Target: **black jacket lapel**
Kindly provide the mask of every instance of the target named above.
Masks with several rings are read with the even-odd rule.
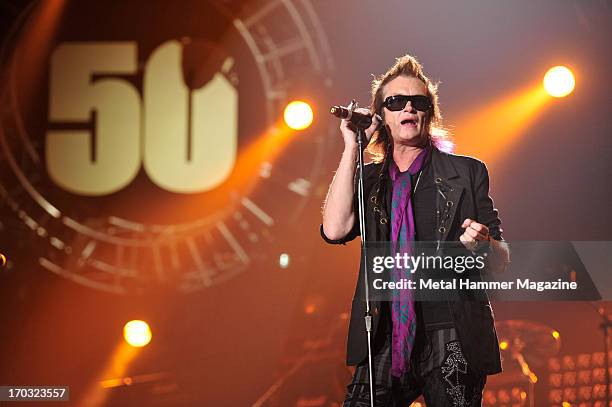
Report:
[[[447,240],[456,212],[457,206],[465,188],[461,185],[459,176],[448,155],[435,149],[432,152],[432,162],[434,173],[434,182],[437,188],[437,228],[436,233],[439,241],[443,241]]]

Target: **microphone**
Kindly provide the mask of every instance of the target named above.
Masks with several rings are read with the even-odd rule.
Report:
[[[372,123],[372,116],[356,112],[349,108],[344,107],[340,106],[331,106],[330,113],[336,117],[347,120],[355,126],[362,129],[366,129],[370,127]]]

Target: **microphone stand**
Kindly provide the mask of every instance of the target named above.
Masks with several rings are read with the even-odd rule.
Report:
[[[364,172],[364,163],[363,152],[365,147],[362,142],[366,139],[365,133],[365,129],[357,126],[358,158],[358,200],[362,255],[362,260],[364,267],[364,289],[366,308],[366,312],[364,318],[367,338],[368,356],[369,385],[370,395],[370,406],[375,407],[374,377],[373,372],[372,347],[372,317],[370,305],[367,254],[367,240],[365,222],[365,207],[364,184],[363,176]],[[353,100],[349,106],[352,112],[357,107],[357,103]]]

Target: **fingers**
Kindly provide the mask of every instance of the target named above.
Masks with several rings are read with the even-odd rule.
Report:
[[[462,224],[461,227],[465,229],[466,227],[466,233],[468,230],[472,230],[486,237],[489,233],[489,230],[487,226],[479,223],[475,221],[468,218],[466,218]]]
[[[372,115],[372,123],[365,133],[366,133],[366,137],[368,141],[370,140],[374,133],[380,126],[382,122],[382,118],[377,114]],[[370,113],[368,110],[368,114]]]
[[[357,145],[357,136],[356,129],[350,121],[345,120],[341,120],[340,129],[342,136],[344,141],[345,149],[354,149]]]
[[[483,241],[490,240],[488,227],[468,218],[464,220],[461,226],[465,229],[464,233],[460,236],[460,240],[464,245],[464,246],[470,250],[474,250],[476,248],[479,241]]]
[[[340,123],[340,128],[341,130],[345,129],[349,129],[349,126],[350,122],[348,120],[342,119]]]
[[[358,129],[357,128],[354,124],[347,120],[345,128],[349,131],[353,138],[354,137],[355,137],[357,133]]]
[[[349,121],[348,120],[342,119],[340,125],[340,130],[344,133],[342,134],[348,133],[352,134],[352,137],[355,137],[356,129],[354,125]]]
[[[352,140],[353,136],[354,138],[357,130],[353,124],[348,121],[343,119],[340,124],[340,128],[346,140],[347,138]],[[366,129],[365,134],[367,142],[369,142],[373,134],[379,127],[382,122],[382,118],[377,114],[372,115],[372,123],[368,129]],[[363,114],[370,115],[372,111],[367,108],[356,108],[354,111]]]
[[[382,121],[382,119],[379,114],[374,114],[372,117],[372,126],[376,128],[379,126]]]
[[[479,243],[479,242],[471,237],[467,236],[465,235],[467,234],[462,234],[459,239],[464,246],[466,248],[471,251],[476,251],[478,247]]]
[[[472,222],[469,226],[467,230],[472,230],[476,232],[480,235],[483,236],[484,239],[488,239],[489,233],[489,231],[488,227],[482,224],[476,222]]]
[[[474,240],[488,240],[487,235],[482,233],[475,230],[470,227],[467,227],[463,235],[468,236],[468,237],[473,239]]]

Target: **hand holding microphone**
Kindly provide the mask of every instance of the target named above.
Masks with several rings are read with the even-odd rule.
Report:
[[[365,129],[365,145],[367,145],[373,134],[381,124],[382,120],[378,114],[372,116],[370,110],[363,108],[358,108],[352,109],[339,106],[333,106],[331,109],[331,114],[342,119],[340,127],[345,143],[345,147],[357,147],[357,127]]]

